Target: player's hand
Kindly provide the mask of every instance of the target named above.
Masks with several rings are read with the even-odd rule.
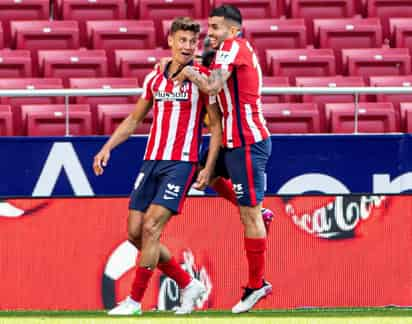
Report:
[[[104,170],[103,168],[106,167],[108,162],[110,158],[110,151],[106,150],[101,150],[94,158],[93,169],[96,176],[102,175]]]
[[[211,172],[205,168],[198,173],[198,175],[196,181],[193,186],[196,190],[199,190],[203,191],[207,187],[210,182],[211,174]]]

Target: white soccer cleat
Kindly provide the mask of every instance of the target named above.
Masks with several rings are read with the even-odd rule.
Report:
[[[182,302],[180,307],[176,310],[175,314],[179,315],[183,315],[192,313],[194,309],[197,300],[201,298],[206,292],[206,287],[200,281],[196,279],[192,279],[188,286],[182,290]]]
[[[261,288],[257,289],[253,289],[246,287],[243,295],[241,299],[232,309],[232,313],[241,313],[246,312],[253,308],[257,303],[258,301],[272,293],[272,285],[268,282],[264,281],[263,285]]]
[[[137,315],[141,315],[142,314],[141,303],[134,301],[130,296],[125,299],[125,300],[121,302],[114,308],[108,312],[108,315],[117,316]]]

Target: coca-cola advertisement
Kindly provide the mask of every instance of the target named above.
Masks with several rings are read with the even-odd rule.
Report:
[[[301,196],[268,196],[263,203],[276,213],[269,232],[265,279],[273,284],[273,294],[258,304],[257,308],[274,309],[305,307],[352,307],[396,305],[412,306],[412,195],[373,195]],[[127,198],[52,198],[48,199],[9,199],[0,202],[0,275],[2,282],[0,293],[0,309],[15,310],[90,310],[110,308],[129,294],[139,252],[127,240]],[[238,210],[224,199],[212,197],[189,197],[182,212],[171,220],[161,238],[185,270],[205,284],[208,293],[197,304],[198,309],[229,309],[237,302],[247,279],[247,267],[243,243],[243,234]],[[173,280],[156,270],[143,301],[143,309],[170,310],[180,305],[180,291]]]

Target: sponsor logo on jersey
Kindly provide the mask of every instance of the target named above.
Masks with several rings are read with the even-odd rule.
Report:
[[[188,91],[175,92],[157,91],[154,96],[156,101],[185,101],[189,99],[189,95]]]

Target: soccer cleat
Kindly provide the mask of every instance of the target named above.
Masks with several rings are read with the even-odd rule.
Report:
[[[125,300],[121,302],[114,308],[108,312],[108,315],[119,316],[136,315],[140,315],[142,314],[141,305],[140,303],[135,301],[129,296]]]
[[[262,216],[266,230],[267,234],[269,233],[270,226],[273,220],[275,215],[274,214],[270,209],[266,208],[262,208],[261,211]]]
[[[202,297],[206,293],[206,289],[203,283],[196,279],[193,279],[186,288],[183,289],[181,298],[182,302],[180,307],[176,310],[175,314],[180,315],[191,314],[194,309],[196,301]]]
[[[262,287],[257,289],[254,289],[246,287],[245,286],[243,295],[240,300],[232,309],[232,313],[239,313],[246,312],[253,308],[258,301],[272,293],[272,285],[268,282],[264,281]]]

